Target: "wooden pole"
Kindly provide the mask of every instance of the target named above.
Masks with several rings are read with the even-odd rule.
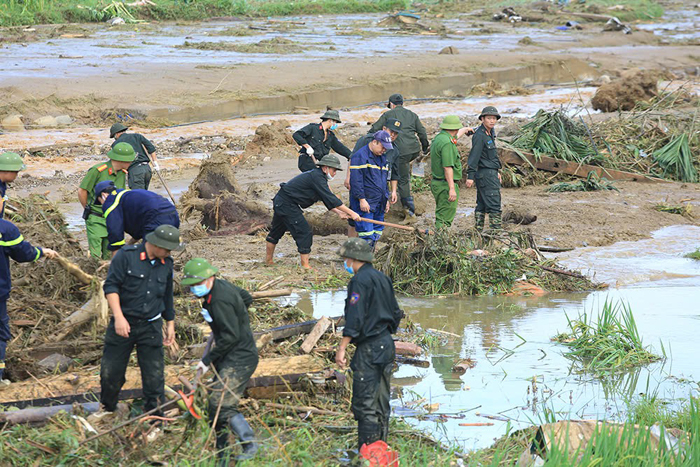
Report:
[[[271,290],[252,292],[251,293],[252,298],[255,299],[269,298],[290,295],[292,292],[292,290],[288,288],[289,289],[281,289]]]
[[[383,225],[383,226],[396,228],[409,231],[414,231],[418,230],[413,227],[396,224],[387,222],[381,221],[365,218],[360,218],[361,221],[379,225]]]

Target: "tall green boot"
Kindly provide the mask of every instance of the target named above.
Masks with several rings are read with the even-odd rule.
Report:
[[[475,212],[474,214],[475,222],[475,226],[476,230],[481,231],[483,231],[485,222],[485,216],[486,216],[484,212]]]
[[[499,213],[489,213],[489,226],[491,230],[502,230],[502,215],[499,211]]]

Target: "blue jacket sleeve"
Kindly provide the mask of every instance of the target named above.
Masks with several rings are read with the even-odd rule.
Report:
[[[113,251],[118,250],[125,245],[124,234],[124,224],[123,211],[120,206],[114,206],[115,201],[114,200],[111,206],[103,205],[103,210],[105,213],[106,223],[108,234],[109,249]]]
[[[25,241],[23,237],[15,226],[1,238],[0,245],[7,248],[11,258],[18,262],[30,262],[37,261],[43,254],[42,249],[31,245],[28,241]]]
[[[366,199],[364,188],[364,170],[363,165],[365,165],[365,158],[363,154],[364,151],[358,151],[352,155],[349,166],[350,174],[350,197],[357,199]]]

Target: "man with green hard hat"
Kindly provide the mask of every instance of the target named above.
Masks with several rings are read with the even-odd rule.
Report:
[[[127,170],[135,158],[135,152],[132,146],[126,142],[122,142],[115,145],[108,153],[109,161],[99,163],[90,168],[82,181],[78,190],[78,198],[84,209],[83,216],[85,220],[89,249],[91,255],[99,259],[109,260],[112,256],[109,249],[108,234],[105,219],[102,212],[101,205],[95,202],[95,187],[99,182],[107,180],[114,182],[116,188],[122,189],[126,188],[126,180]]]
[[[251,377],[258,365],[258,354],[254,338],[250,326],[248,311],[253,299],[247,291],[238,287],[223,279],[214,277],[219,270],[203,258],[194,258],[186,263],[181,284],[190,288],[191,293],[203,299],[201,315],[211,328],[215,345],[209,353],[203,356],[197,367],[200,376],[204,375],[212,365],[215,370],[214,381],[209,393],[209,412],[211,420],[219,410],[216,426],[213,427],[217,435],[216,444],[218,463],[219,467],[228,465],[229,454],[228,448],[229,428],[239,439],[242,446],[242,454],[234,457],[235,460],[244,460],[253,458],[258,448],[253,430],[238,409],[238,405]]]
[[[122,142],[130,144],[136,153],[136,157],[128,169],[128,184],[131,189],[148,189],[152,176],[152,172],[149,164],[152,162],[157,171],[159,169],[156,157],[156,149],[152,142],[139,133],[126,133],[127,126],[121,123],[115,123],[110,129],[110,138],[114,139],[112,147]]]
[[[351,155],[351,150],[339,141],[333,131],[337,128],[341,122],[338,110],[327,110],[321,117],[321,124],[311,123],[305,126],[293,133],[293,138],[300,147],[299,152],[298,167],[301,172],[305,172],[310,170],[314,170],[317,163],[332,150],[349,160]]]
[[[351,409],[358,424],[358,448],[362,449],[363,444],[370,445],[379,440],[387,442],[390,412],[390,382],[395,355],[395,346],[391,335],[397,331],[403,312],[397,303],[391,279],[372,266],[373,256],[371,245],[356,236],[347,240],[339,250],[339,255],[343,258],[345,270],[353,276],[348,284],[344,311],[345,323],[342,333],[343,337],[338,347],[335,360],[342,369],[347,366],[346,351],[348,344],[353,343],[356,347],[350,366],[353,372],[353,391],[351,403]]]
[[[487,212],[489,215],[489,227],[493,230],[498,230],[502,228],[501,213],[501,195],[500,191],[501,177],[499,171],[501,164],[497,154],[495,125],[501,117],[497,109],[493,106],[487,106],[482,111],[479,117],[482,123],[476,130],[472,138],[472,148],[469,155],[466,187],[470,188],[476,184],[477,196],[475,212],[475,226],[477,230],[483,230]]]
[[[437,229],[451,226],[455,216],[459,197],[459,188],[457,183],[462,177],[462,167],[459,152],[456,145],[458,138],[465,134],[469,134],[472,130],[463,126],[458,116],[454,115],[447,115],[440,126],[441,130],[432,141],[430,146],[432,179],[431,184],[431,191],[434,197],[436,205],[436,221],[435,225]]]
[[[7,184],[12,182],[18,177],[18,172],[26,168],[21,157],[16,152],[6,152],[0,155],[0,218],[4,217],[5,203],[7,199],[6,192],[7,188]]]

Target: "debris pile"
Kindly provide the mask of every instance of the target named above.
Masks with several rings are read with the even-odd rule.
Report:
[[[579,192],[602,191],[610,191],[608,190],[620,191],[614,186],[615,185],[604,178],[599,178],[595,172],[590,172],[587,178],[578,180],[575,182],[562,182],[549,186],[546,191],[549,192]]]
[[[290,124],[287,120],[275,120],[268,124],[263,124],[257,127],[254,135],[251,141],[246,144],[245,149],[244,157],[247,158],[255,156],[270,156],[274,155],[279,157],[281,153],[288,155],[296,155],[298,147],[293,139]]]
[[[634,109],[638,102],[647,102],[658,95],[657,86],[657,74],[652,71],[641,71],[630,76],[617,79],[608,84],[601,85],[596,92],[591,102],[594,109],[605,112],[626,111]]]

